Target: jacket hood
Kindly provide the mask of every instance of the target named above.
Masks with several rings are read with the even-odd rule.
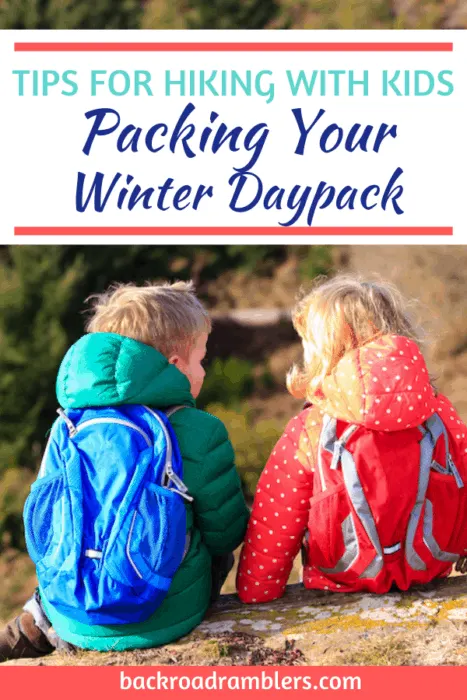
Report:
[[[80,338],[68,351],[63,360],[59,369],[56,386],[58,402],[64,408],[80,408],[126,404],[147,404],[157,408],[165,408],[172,405],[179,404],[194,406],[195,402],[190,392],[190,384],[188,379],[160,353],[152,347],[130,338],[112,333],[91,333]]]
[[[325,379],[322,386],[312,398],[312,403],[318,406],[324,412],[335,418],[352,423],[356,423],[375,430],[396,431],[418,426],[436,411],[436,397],[432,387],[424,359],[416,343],[408,338],[394,335],[386,335],[346,354],[340,361],[330,376]]]

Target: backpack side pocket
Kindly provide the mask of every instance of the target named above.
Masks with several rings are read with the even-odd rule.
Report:
[[[65,487],[62,474],[40,479],[32,484],[31,491],[26,501],[24,509],[24,520],[26,544],[31,559],[37,565],[41,562],[51,549],[53,543],[60,546],[60,538],[64,536],[66,511],[65,504]]]
[[[459,548],[458,534],[458,524],[461,520],[461,490],[457,485],[455,479],[452,475],[445,475],[432,471],[427,489],[423,521],[423,541],[433,557],[437,561],[454,563],[462,552],[462,548]]]

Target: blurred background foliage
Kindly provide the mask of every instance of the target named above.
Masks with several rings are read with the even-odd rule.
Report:
[[[0,0],[0,28],[11,29],[261,29],[269,28],[291,29],[393,29],[462,28],[467,27],[467,0],[170,0],[62,0]]]

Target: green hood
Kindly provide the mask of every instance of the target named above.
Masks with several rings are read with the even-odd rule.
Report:
[[[91,333],[82,337],[69,349],[62,362],[58,374],[56,388],[59,404],[64,408],[83,408],[95,406],[108,406],[122,404],[147,404],[157,408],[165,408],[172,405],[183,405],[194,406],[195,402],[190,392],[190,384],[187,378],[159,352],[152,347],[130,338],[112,333]]]

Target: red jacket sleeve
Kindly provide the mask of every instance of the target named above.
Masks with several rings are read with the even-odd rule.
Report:
[[[264,602],[273,600],[282,596],[295,559],[299,551],[307,525],[310,498],[312,494],[312,480],[311,475],[303,464],[303,454],[300,450],[300,436],[304,428],[300,415],[289,422],[284,433],[273,450],[261,475],[256,492],[252,511],[241,556],[237,577],[237,588],[240,599],[246,603]]]

